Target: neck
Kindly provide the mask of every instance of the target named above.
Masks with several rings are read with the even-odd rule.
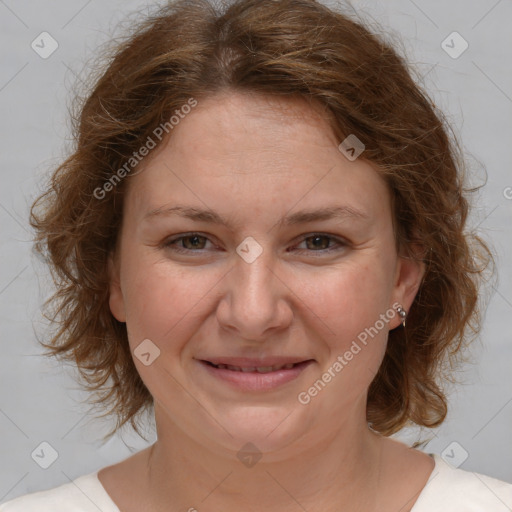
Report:
[[[207,440],[201,443],[176,426],[156,404],[155,409],[158,439],[148,452],[148,490],[155,510],[169,510],[170,505],[177,510],[222,510],[228,512],[242,509],[287,512],[302,510],[372,510],[378,492],[381,463],[382,438],[368,429],[364,416],[355,421],[354,417],[330,431],[313,432],[291,444],[282,450],[266,453],[254,464],[254,460],[240,460],[235,450],[220,446],[213,447]]]

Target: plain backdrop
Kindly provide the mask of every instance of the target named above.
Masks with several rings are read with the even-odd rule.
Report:
[[[74,83],[83,76],[84,64],[93,57],[98,46],[118,33],[118,23],[135,11],[145,12],[154,3],[140,0],[0,0],[0,121],[1,125],[0,246],[0,337],[0,503],[26,493],[55,486],[125,458],[155,440],[155,433],[149,426],[147,442],[126,429],[108,442],[101,441],[111,424],[91,420],[85,394],[74,381],[72,368],[42,356],[36,335],[44,336],[45,328],[39,308],[49,292],[47,270],[33,254],[28,219],[29,206],[50,171],[59,163],[69,147],[70,133],[68,110]],[[463,383],[450,391],[449,417],[440,428],[422,432],[410,430],[397,436],[408,442],[426,438],[425,452],[448,454],[460,467],[512,482],[512,430],[511,341],[512,287],[510,256],[512,252],[512,47],[512,5],[511,1],[413,0],[355,0],[352,5],[357,13],[376,27],[380,25],[408,57],[417,79],[447,116],[465,149],[474,184],[488,183],[479,194],[470,222],[494,246],[499,276],[489,295],[489,304],[481,336],[472,349],[473,362],[466,365],[458,377]],[[48,442],[58,457],[46,470],[39,466],[35,455],[47,447]],[[45,36],[44,52],[59,44],[56,50],[45,59],[31,46]]]

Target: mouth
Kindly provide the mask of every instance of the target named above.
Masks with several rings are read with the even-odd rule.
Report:
[[[235,371],[247,373],[251,373],[255,372],[260,373],[267,373],[274,372],[283,369],[289,370],[302,363],[292,363],[282,364],[270,366],[237,366],[225,364],[215,364],[209,361],[202,361],[218,369],[226,369],[231,371]]]
[[[288,358],[258,359],[234,358],[226,357],[222,358],[200,359],[198,361],[208,374],[236,389],[246,391],[265,391],[272,390],[294,380],[309,366],[314,363],[313,359]]]

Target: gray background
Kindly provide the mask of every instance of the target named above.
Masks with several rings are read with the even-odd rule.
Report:
[[[127,429],[105,444],[101,439],[111,424],[91,421],[88,407],[81,402],[87,397],[74,381],[72,368],[42,357],[35,333],[45,334],[40,305],[49,292],[47,271],[32,253],[27,211],[45,176],[64,156],[70,136],[67,109],[73,84],[97,46],[116,33],[118,23],[130,13],[155,3],[133,0],[67,0],[0,0],[0,121],[1,125],[0,250],[1,379],[0,398],[0,503],[31,491],[52,487],[123,459],[148,444]],[[488,183],[480,193],[470,222],[495,246],[499,278],[493,287],[481,337],[472,350],[473,360],[458,377],[464,383],[450,391],[450,411],[446,423],[430,432],[406,431],[397,436],[402,440],[431,439],[424,451],[448,454],[457,465],[467,456],[461,467],[512,482],[512,393],[510,365],[512,358],[510,319],[512,312],[511,270],[512,236],[512,154],[512,30],[512,1],[506,0],[454,1],[398,0],[384,1],[353,1],[354,8],[372,23],[378,22],[391,37],[397,38],[419,77],[439,107],[445,111],[465,149],[472,172],[472,183],[480,184],[488,173]],[[31,47],[31,43],[42,31],[48,31],[60,46],[51,56],[44,60]],[[457,58],[450,57],[441,46],[442,41],[455,30],[469,43],[469,48]],[[30,455],[45,440],[58,452],[58,459],[47,469],[42,469]],[[150,428],[149,443],[156,438]]]

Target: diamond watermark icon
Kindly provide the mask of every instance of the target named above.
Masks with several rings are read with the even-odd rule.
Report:
[[[263,249],[259,243],[255,239],[251,237],[246,237],[242,242],[236,249],[236,251],[247,263],[251,263],[255,261],[262,253]]]
[[[43,441],[32,451],[31,456],[34,461],[43,469],[46,469],[52,465],[57,459],[59,455],[57,451],[47,442]]]
[[[58,49],[59,45],[57,41],[47,32],[43,31],[31,42],[31,47],[41,58],[46,59],[48,58]]]
[[[262,458],[262,454],[258,448],[252,443],[248,442],[241,448],[237,454],[238,459],[243,463],[246,467],[251,468]]]
[[[134,350],[134,355],[146,366],[151,365],[160,355],[160,350],[150,339],[144,339]]]
[[[354,134],[350,134],[339,144],[338,148],[341,153],[350,161],[354,161],[362,154],[365,149],[364,143]]]
[[[453,59],[457,59],[466,51],[470,44],[464,39],[460,33],[455,31],[450,34],[443,40],[441,44],[441,48]]]
[[[445,461],[456,468],[465,462],[469,455],[462,445],[455,441],[453,441],[442,451],[441,456]]]

